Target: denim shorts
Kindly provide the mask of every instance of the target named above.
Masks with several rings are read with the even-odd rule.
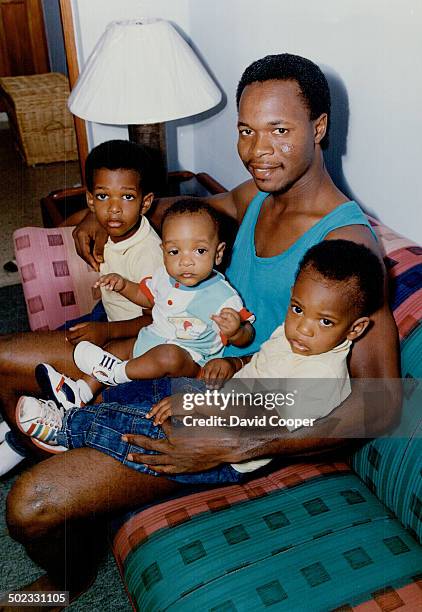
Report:
[[[135,380],[127,383],[120,384],[114,387],[108,387],[102,391],[103,403],[116,403],[124,406],[133,405],[139,406],[141,403],[146,411],[146,406],[152,406],[160,400],[175,393],[173,381],[177,379],[163,378],[155,379]]]
[[[144,435],[154,439],[164,439],[165,435],[161,427],[154,425],[151,419],[147,419],[145,415],[152,408],[149,402],[127,405],[115,403],[106,403],[69,410],[64,419],[62,428],[57,437],[57,443],[71,449],[85,447],[93,448],[110,456],[136,471],[158,476],[162,476],[144,464],[139,464],[127,459],[127,455],[143,452],[147,454],[158,454],[154,451],[149,451],[123,441],[121,437],[124,433]],[[229,464],[222,465],[202,472],[176,475],[164,475],[169,479],[180,483],[191,484],[214,484],[235,483],[243,481],[246,475],[236,470]]]
[[[59,330],[68,330],[69,328],[81,323],[90,322],[107,322],[107,315],[101,300],[94,306],[94,308],[90,313],[81,316],[71,320],[66,321],[64,324],[57,328]]]

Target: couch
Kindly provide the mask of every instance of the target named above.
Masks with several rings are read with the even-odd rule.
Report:
[[[120,522],[113,539],[113,551],[133,607],[143,612],[163,610],[230,612],[251,610],[302,611],[353,611],[366,612],[422,609],[422,410],[422,248],[372,220],[384,251],[391,287],[391,304],[400,335],[404,399],[402,420],[396,431],[385,437],[368,442],[345,461],[324,460],[296,463],[244,484],[197,492],[172,499],[133,513]]]

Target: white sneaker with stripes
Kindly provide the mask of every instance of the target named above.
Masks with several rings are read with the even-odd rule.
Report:
[[[62,406],[58,407],[54,401],[50,400],[45,400],[27,396],[21,396],[17,402],[16,411],[16,422],[21,431],[27,435],[49,445],[57,445],[56,436],[62,425],[62,421],[64,416],[64,410]]]
[[[73,356],[76,365],[81,371],[95,378],[100,382],[108,386],[115,386],[118,384],[114,379],[114,369],[117,365],[123,363],[118,358],[93,343],[86,341],[82,341],[76,345]]]

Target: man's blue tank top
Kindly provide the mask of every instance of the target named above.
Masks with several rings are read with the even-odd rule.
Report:
[[[356,202],[350,201],[340,205],[321,219],[284,252],[273,257],[266,258],[258,257],[255,250],[255,227],[262,204],[269,193],[258,192],[249,205],[238,231],[233,249],[231,262],[226,271],[226,277],[241,296],[246,308],[256,316],[255,328],[256,334],[253,344],[241,349],[230,345],[224,351],[224,356],[233,356],[253,353],[258,351],[262,343],[267,340],[275,329],[284,322],[290,299],[291,291],[299,264],[306,251],[312,246],[322,241],[334,229],[351,225],[366,225],[372,230],[366,217]]]

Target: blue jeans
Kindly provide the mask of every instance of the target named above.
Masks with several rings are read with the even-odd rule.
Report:
[[[67,412],[57,439],[58,444],[65,446],[70,449],[85,447],[93,448],[110,456],[136,471],[157,476],[161,476],[146,465],[127,460],[128,455],[142,452],[146,454],[158,454],[154,451],[149,451],[123,441],[121,438],[123,433],[143,435],[156,440],[166,438],[162,428],[153,424],[152,420],[145,417],[151,406],[150,401],[136,404],[124,405],[116,403],[110,403],[88,406],[71,410]],[[172,476],[164,476],[179,483],[205,485],[241,482],[246,475],[237,471],[229,464],[222,465],[202,472],[176,475]]]
[[[103,390],[103,395],[104,405],[109,403],[116,407],[128,410],[135,406],[136,412],[141,405],[144,414],[156,403],[161,399],[167,396],[171,395],[174,384],[170,379],[166,378],[156,379],[134,381],[122,384],[115,387],[110,387]],[[28,449],[20,441],[20,435],[13,431],[9,431],[6,435],[6,441],[15,451],[23,457],[29,456]],[[98,406],[87,406],[85,410],[92,409],[97,410]],[[121,430],[121,433],[128,433],[130,429],[126,430]]]

